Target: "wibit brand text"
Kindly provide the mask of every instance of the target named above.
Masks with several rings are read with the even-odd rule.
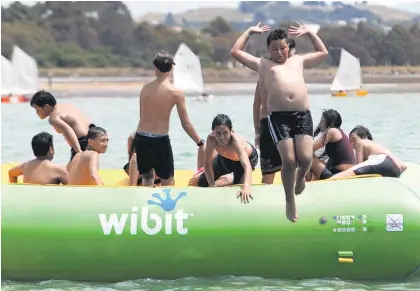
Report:
[[[167,236],[173,234],[173,225],[177,234],[184,235],[188,234],[188,229],[185,225],[185,221],[194,215],[184,212],[182,208],[174,212],[173,212],[179,199],[187,195],[186,191],[179,193],[175,199],[172,199],[170,195],[170,189],[164,189],[165,198],[162,198],[159,193],[155,193],[151,196],[155,198],[159,201],[147,200],[147,205],[156,205],[165,211],[164,215],[155,213],[151,210],[152,206],[142,206],[139,218],[138,207],[132,207],[132,213],[125,213],[119,214],[113,213],[108,215],[103,213],[99,213],[99,219],[104,235],[109,235],[114,231],[115,235],[120,235],[123,233],[126,226],[128,223],[130,229],[129,232],[132,236],[138,234],[139,228],[138,222],[140,222],[140,227],[141,231],[148,235],[155,235],[159,233],[164,229],[164,232]]]

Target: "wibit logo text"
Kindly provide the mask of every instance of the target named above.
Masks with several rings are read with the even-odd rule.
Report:
[[[147,202],[148,206],[144,206],[141,208],[140,219],[140,227],[143,232],[148,235],[155,235],[160,233],[163,228],[166,235],[171,235],[173,232],[173,226],[175,226],[175,232],[181,235],[185,235],[188,233],[188,229],[185,225],[185,221],[194,214],[185,213],[182,208],[173,212],[176,207],[177,202],[188,193],[180,191],[174,200],[170,195],[171,189],[163,189],[164,199],[158,192],[151,195],[158,200],[148,200]],[[132,213],[125,213],[119,214],[113,213],[109,215],[103,213],[99,214],[99,219],[104,235],[110,235],[113,231],[117,235],[121,235],[126,227],[128,218],[130,217],[129,222],[128,222],[131,235],[136,235],[139,229],[138,226],[138,207],[132,207]],[[165,211],[164,215],[153,213],[153,207],[148,205],[154,205],[158,206]]]

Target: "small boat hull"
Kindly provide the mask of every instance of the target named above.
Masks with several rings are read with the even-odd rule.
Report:
[[[28,97],[23,95],[15,95],[13,96],[2,96],[1,99],[1,103],[23,103],[30,102],[31,98]]]
[[[349,91],[333,92],[331,92],[331,96],[334,97],[348,97],[354,95],[352,96],[360,97],[364,97],[368,95],[368,91],[366,90],[358,90],[353,92]]]

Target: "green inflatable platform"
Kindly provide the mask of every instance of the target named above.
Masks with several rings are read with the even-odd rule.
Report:
[[[420,165],[408,162],[408,169],[400,179],[372,177],[308,183],[305,192],[296,198],[300,220],[294,224],[286,220],[284,191],[281,185],[256,185],[252,187],[254,200],[244,206],[236,197],[239,187],[215,188],[193,188],[87,187],[18,185],[2,184],[2,280],[45,280],[54,279],[111,282],[143,278],[168,279],[193,276],[200,277],[211,277],[228,275],[291,279],[313,278],[370,279],[403,279],[420,275]]]

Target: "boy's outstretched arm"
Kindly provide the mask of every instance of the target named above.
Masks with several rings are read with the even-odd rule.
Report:
[[[298,26],[290,26],[289,31],[289,35],[294,35],[298,37],[304,35],[308,35],[314,47],[315,51],[307,53],[302,55],[303,57],[303,62],[305,67],[309,67],[314,66],[320,63],[325,60],[328,55],[328,51],[325,45],[319,36],[314,32],[304,25],[302,25],[297,21]]]
[[[250,36],[257,33],[263,33],[270,30],[270,27],[266,25],[260,27],[261,23],[258,23],[257,26],[253,26],[247,29],[237,40],[231,50],[231,54],[234,58],[247,67],[257,72],[258,72],[260,62],[261,58],[258,58],[248,53],[243,50]]]

